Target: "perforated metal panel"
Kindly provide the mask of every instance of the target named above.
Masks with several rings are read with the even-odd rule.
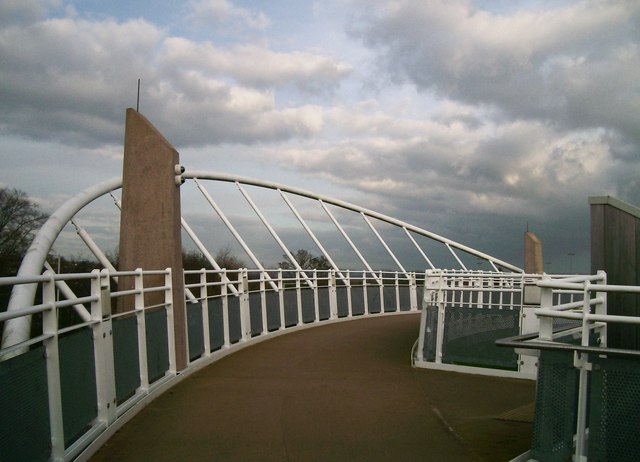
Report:
[[[46,372],[43,347],[39,346],[19,356],[0,362],[0,421],[0,460],[21,462],[44,461],[48,460],[50,455],[50,437]]]
[[[638,461],[640,457],[640,363],[636,360],[611,358],[607,359],[593,358],[593,369],[591,373],[589,450],[589,462],[628,461]]]
[[[542,351],[539,360],[538,376],[536,394],[536,403],[531,454],[532,459],[548,462],[558,462],[571,461],[573,452],[573,439],[576,423],[578,370],[573,367],[573,352],[560,352]]]

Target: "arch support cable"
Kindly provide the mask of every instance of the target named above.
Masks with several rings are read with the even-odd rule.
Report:
[[[298,220],[301,224],[307,233],[314,242],[323,255],[325,256],[336,273],[345,284],[347,284],[347,280],[340,270],[324,247],[299,213],[295,207],[282,191],[283,190],[277,189],[280,195],[288,206],[294,215]]]
[[[303,270],[295,258],[270,224],[266,218],[247,192],[237,181],[236,185],[243,196],[259,218],[285,254],[286,256],[303,277],[310,288],[314,288],[314,284],[308,276]]]
[[[407,279],[411,279],[409,275],[403,266],[400,262],[396,257],[382,237],[366,215],[362,211],[361,215],[374,234],[398,267],[403,273]]]
[[[319,199],[320,204],[326,213],[351,247],[363,264],[368,271],[381,286],[382,282],[378,276],[373,270],[367,261],[352,241],[348,235],[340,224],[325,204],[322,199]]]
[[[257,268],[264,274],[267,281],[275,292],[279,291],[277,284],[272,279],[266,271],[263,266],[253,253],[242,237],[217,204],[198,180],[197,178],[193,178],[198,188],[228,229],[247,254]]]
[[[431,261],[427,256],[422,249],[417,243],[405,226],[402,226],[402,228],[406,234],[418,251],[422,256],[430,267],[431,269],[435,269],[435,267]]]

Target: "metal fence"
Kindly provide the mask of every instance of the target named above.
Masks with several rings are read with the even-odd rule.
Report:
[[[617,324],[640,324],[640,317],[607,315],[607,293],[640,294],[640,287],[607,285],[605,273],[600,272],[596,275],[568,277],[556,279],[545,277],[536,284],[540,289],[541,307],[535,312],[540,319],[539,332],[501,340],[501,345],[527,351],[539,361],[532,449],[517,460],[564,461],[568,460],[591,461],[631,461],[640,458],[640,440],[636,437],[640,423],[640,351],[607,347],[607,328]],[[557,296],[568,293],[581,294],[578,300],[562,300]]]
[[[424,275],[389,272],[343,272],[339,278],[334,271],[226,271],[206,270],[186,272],[185,278],[194,298],[186,304],[189,366],[177,375],[172,300],[171,270],[157,271],[112,272],[105,270],[84,274],[57,275],[51,272],[28,278],[0,278],[0,285],[36,285],[36,303],[0,314],[0,323],[22,316],[34,316],[32,336],[29,340],[0,349],[0,461],[72,460],[77,457],[86,458],[149,400],[200,368],[254,342],[297,329],[354,318],[416,312]],[[60,301],[56,288],[73,283],[76,296]],[[114,279],[134,278],[133,290],[117,291]],[[164,293],[164,303],[149,304],[150,293]],[[149,285],[150,275],[163,276],[164,284]]]

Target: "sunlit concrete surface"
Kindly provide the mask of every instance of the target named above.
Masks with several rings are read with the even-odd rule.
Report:
[[[419,314],[409,314],[343,322],[290,333],[239,351],[194,374],[154,401],[112,437],[91,460],[96,461],[341,461],[495,461],[508,460],[530,449],[532,425],[520,410],[534,401],[535,384],[531,381],[493,378],[411,368],[410,350],[418,334]]]

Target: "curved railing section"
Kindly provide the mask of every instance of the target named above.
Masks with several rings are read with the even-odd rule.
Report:
[[[28,460],[32,461],[85,459],[150,400],[200,368],[246,346],[284,333],[317,325],[366,317],[417,312],[417,302],[422,296],[423,276],[410,273],[408,278],[398,272],[377,272],[375,277],[365,272],[345,271],[341,280],[334,271],[309,271],[257,270],[206,270],[185,272],[186,287],[192,291],[193,299],[187,306],[188,366],[177,372],[172,299],[171,269],[156,271],[111,272],[107,269],[86,274],[57,275],[50,271],[31,277],[0,278],[0,286],[36,285],[37,303],[0,314],[0,323],[33,315],[39,334],[18,344],[0,349],[0,426],[2,433],[1,460]],[[57,296],[56,288],[61,282],[72,288],[77,296],[62,300]],[[133,278],[133,290],[117,291],[113,278]],[[145,296],[158,292],[164,294],[164,303],[149,305]],[[155,286],[146,285],[149,275],[164,275],[163,282]]]

